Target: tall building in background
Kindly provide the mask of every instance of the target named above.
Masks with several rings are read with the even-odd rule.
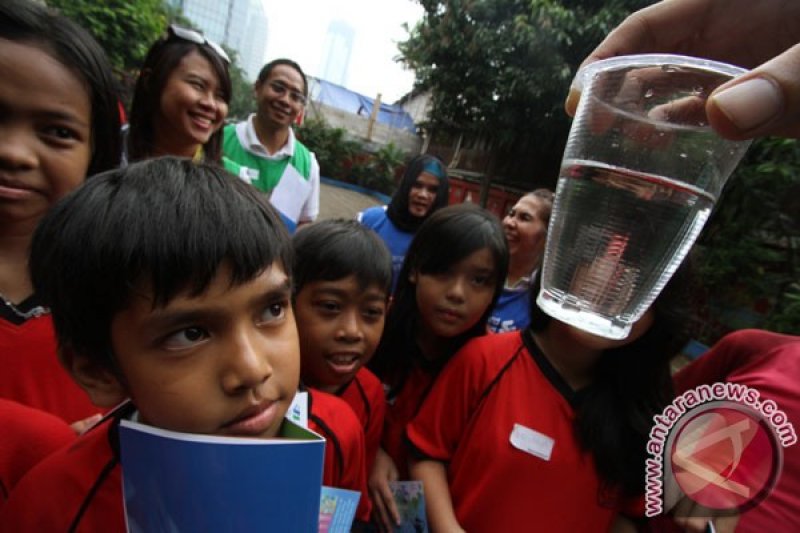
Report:
[[[354,37],[354,31],[352,27],[346,23],[340,20],[334,20],[329,25],[323,49],[323,56],[320,70],[322,79],[342,86],[346,86],[347,82],[349,66],[353,45]]]
[[[170,5],[181,10],[184,16],[188,19],[211,40],[224,44],[238,53],[240,65],[249,79],[254,80],[265,61],[268,21],[261,0],[169,0]]]
[[[241,64],[247,75],[251,81],[255,81],[261,69],[266,62],[267,38],[269,33],[268,28],[268,20],[261,0],[250,0],[251,8],[248,14],[246,25],[248,30],[243,33],[241,47]]]

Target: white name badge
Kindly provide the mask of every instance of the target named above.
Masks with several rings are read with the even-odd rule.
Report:
[[[540,458],[549,462],[554,445],[554,439],[544,434],[519,424],[514,424],[510,437],[510,442],[515,448]]]
[[[244,166],[240,167],[239,177],[247,183],[251,184],[258,179],[260,174],[258,169],[255,169]]]

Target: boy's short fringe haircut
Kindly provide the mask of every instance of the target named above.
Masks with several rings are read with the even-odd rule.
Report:
[[[335,281],[354,275],[361,291],[371,286],[378,286],[388,296],[391,288],[392,266],[391,254],[382,240],[375,232],[354,220],[337,219],[318,222],[302,228],[292,237],[295,255],[293,276],[296,294],[308,283],[316,281]]]
[[[201,294],[214,279],[223,263],[230,268],[231,284],[235,286],[249,281],[274,264],[291,273],[291,241],[278,215],[258,191],[216,166],[194,163],[187,159],[166,157],[141,162],[101,174],[90,180],[55,205],[42,220],[34,235],[31,249],[30,270],[36,293],[50,306],[60,347],[86,356],[108,366],[113,364],[110,328],[114,315],[129,306],[133,294],[152,295],[154,308],[164,306],[179,293]]]

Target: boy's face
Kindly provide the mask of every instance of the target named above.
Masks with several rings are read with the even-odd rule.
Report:
[[[275,436],[297,389],[299,378],[299,347],[296,326],[290,303],[291,290],[289,277],[276,262],[254,279],[238,286],[231,286],[228,266],[222,265],[206,291],[198,296],[180,293],[164,307],[154,308],[149,294],[134,296],[132,304],[114,317],[111,328],[112,342],[118,365],[126,382],[123,386],[138,408],[143,423],[171,430],[194,433],[267,438]]]
[[[320,280],[307,283],[296,296],[295,309],[300,337],[303,380],[308,385],[332,393],[352,380],[356,373],[370,358],[376,349],[383,331],[386,308],[387,293],[381,288],[373,285],[364,289],[360,288],[355,275],[335,281]]]

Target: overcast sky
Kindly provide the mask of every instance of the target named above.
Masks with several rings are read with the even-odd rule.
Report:
[[[340,20],[352,27],[355,33],[348,72],[347,88],[373,98],[380,92],[384,102],[392,103],[411,90],[414,77],[412,72],[406,70],[392,59],[398,55],[397,42],[404,40],[408,37],[401,24],[408,21],[409,27],[422,18],[423,11],[420,5],[410,0],[295,0],[289,1],[263,0],[268,19],[268,36],[266,56],[267,61],[279,57],[287,57],[298,62],[307,73],[316,76],[321,74],[324,41],[331,21]]]

